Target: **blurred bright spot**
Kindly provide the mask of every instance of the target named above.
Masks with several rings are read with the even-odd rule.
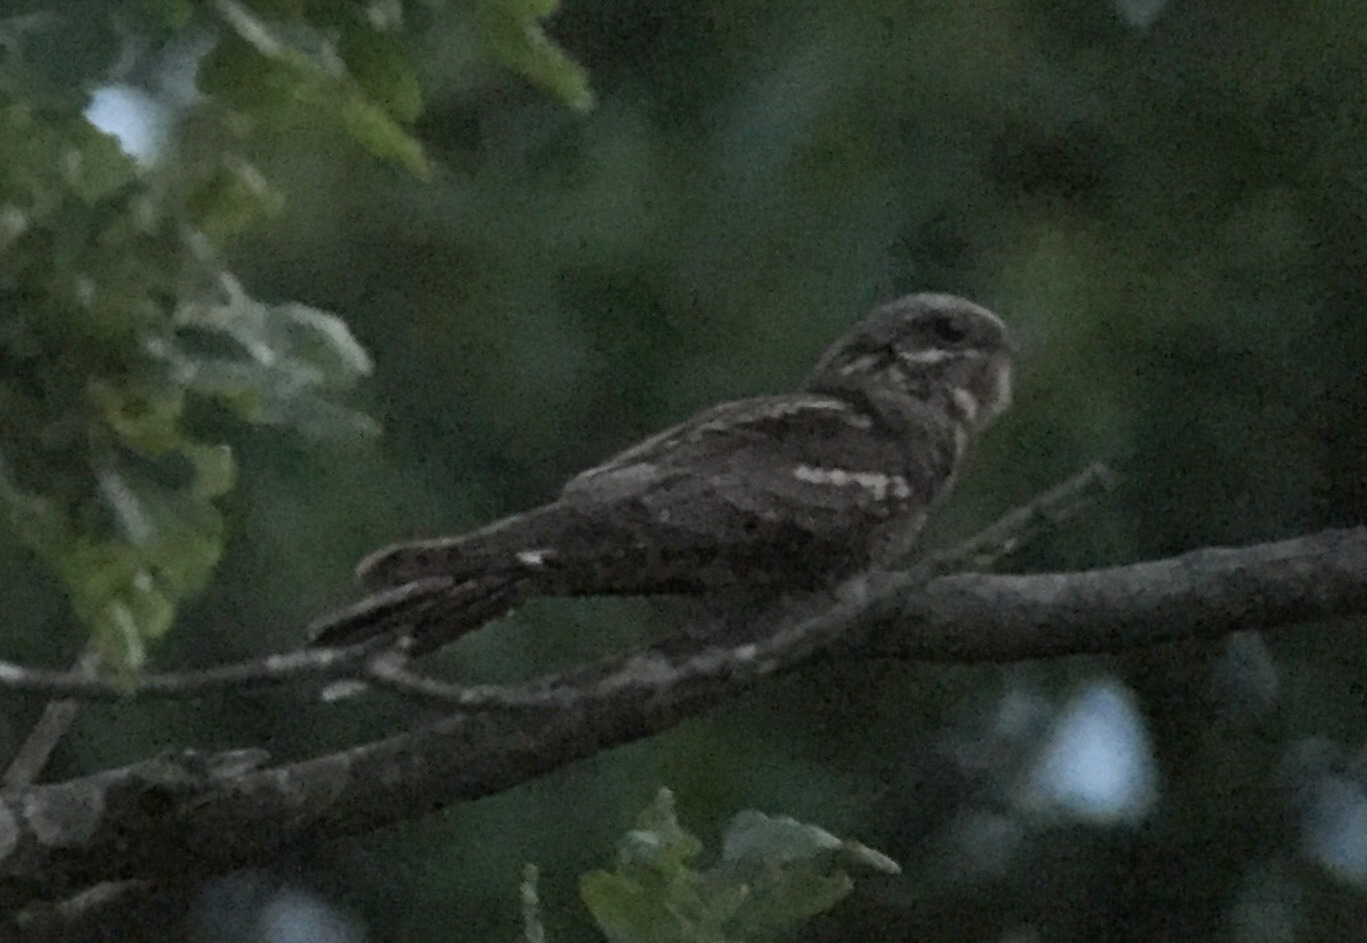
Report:
[[[101,130],[116,137],[125,151],[142,163],[149,163],[157,157],[164,145],[170,116],[169,109],[144,92],[130,86],[116,84],[100,88],[93,95],[85,113],[86,119]]]
[[[1028,780],[1023,801],[1028,808],[1052,810],[1097,823],[1132,822],[1143,818],[1156,800],[1156,773],[1146,732],[1130,691],[1111,679],[1095,682],[1075,696],[1059,715]]]
[[[346,908],[333,905],[317,894],[286,883],[278,874],[262,869],[247,869],[207,882],[190,916],[188,938],[196,943],[365,943],[367,935],[358,918]]]
[[[258,916],[260,939],[266,943],[364,943],[365,933],[354,919],[311,894],[297,890],[283,889],[275,894],[265,905]]]
[[[1302,838],[1305,853],[1340,878],[1359,884],[1367,883],[1367,795],[1358,783],[1340,776],[1326,775],[1318,780],[1312,794]]]
[[[1167,5],[1166,0],[1114,0],[1115,9],[1129,25],[1138,29],[1144,29],[1151,25]]]

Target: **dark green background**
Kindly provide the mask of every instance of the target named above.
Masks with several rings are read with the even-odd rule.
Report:
[[[230,546],[219,577],[158,655],[160,666],[205,664],[298,645],[309,617],[348,597],[352,561],[389,539],[466,528],[548,498],[565,478],[622,446],[715,400],[792,387],[828,340],[875,302],[913,289],[959,292],[1001,311],[1021,343],[1016,406],[988,433],[934,531],[940,541],[963,535],[1097,458],[1114,463],[1125,484],[1086,516],[1011,561],[1019,570],[1085,567],[1361,523],[1367,515],[1367,4],[1171,2],[1144,28],[1104,1],[799,2],[569,1],[549,29],[590,73],[600,104],[583,117],[479,60],[461,23],[436,15],[413,32],[429,106],[417,129],[438,169],[424,184],[304,122],[256,157],[289,199],[283,216],[234,245],[234,265],[254,294],[315,304],[342,315],[377,359],[377,374],[357,399],[386,425],[381,441],[309,447],[269,434],[236,435],[243,485],[229,500]],[[708,840],[742,806],[793,815],[878,847],[904,864],[904,878],[869,880],[803,939],[955,941],[1342,941],[1360,937],[1367,914],[1367,870],[1335,872],[1304,851],[1327,806],[1357,813],[1331,822],[1367,857],[1363,625],[1303,626],[1254,643],[1175,646],[1130,655],[1000,667],[838,665],[786,679],[652,741],[614,751],[512,792],[363,839],[310,847],[235,884],[249,903],[275,884],[315,888],[354,911],[377,941],[513,940],[522,862],[538,862],[553,940],[595,939],[575,895],[578,874],[609,861],[615,839],[661,784],[676,790],[683,819]],[[57,758],[56,777],[142,756],[164,746],[265,746],[281,757],[307,755],[420,720],[422,712],[384,697],[341,707],[313,706],[303,694],[88,710]],[[1105,826],[1023,807],[1020,790],[1055,712],[1091,683],[1109,678],[1133,691],[1153,748],[1158,801],[1142,822]],[[633,602],[541,602],[442,657],[460,679],[514,679],[654,635],[674,624],[671,610]],[[79,647],[79,635],[37,570],[17,570],[5,621],[25,658],[61,662]],[[13,744],[33,712],[11,711],[0,744]],[[216,917],[196,940],[245,939]]]

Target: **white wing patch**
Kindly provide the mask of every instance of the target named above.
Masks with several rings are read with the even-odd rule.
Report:
[[[955,454],[956,461],[963,458],[969,443],[969,433],[966,427],[959,423],[955,423],[953,427]]]
[[[880,360],[880,355],[874,354],[870,354],[856,358],[840,368],[839,373],[843,376],[848,376],[866,371]]]
[[[939,348],[929,348],[924,350],[908,351],[898,351],[897,356],[903,363],[915,365],[935,365],[958,356],[955,352]]]
[[[890,497],[895,500],[907,500],[913,492],[905,477],[874,472],[857,472],[844,469],[817,467],[799,463],[793,470],[794,479],[807,483],[843,487],[862,488],[871,494],[875,500],[882,501]]]
[[[649,459],[680,444],[694,442],[710,434],[745,428],[753,424],[808,412],[832,414],[840,421],[854,428],[863,430],[872,428],[872,419],[854,409],[846,402],[834,397],[806,395],[791,397],[778,396],[762,397],[728,403],[703,413],[691,420],[660,432],[621,452],[599,465],[581,472],[564,486],[562,495],[581,493],[590,489],[619,489],[623,492],[642,489],[656,480],[660,468]]]
[[[962,387],[952,387],[951,394],[954,401],[964,415],[966,423],[972,424],[976,420],[980,407],[978,400],[970,391]]]
[[[835,398],[807,396],[800,398],[757,398],[752,401],[756,407],[752,412],[735,414],[725,413],[696,427],[695,436],[714,431],[721,431],[737,426],[742,426],[757,420],[772,420],[808,412],[831,412],[842,413],[840,419],[857,428],[870,428],[872,423],[870,419],[852,410],[848,403]],[[738,405],[749,405],[744,401],[738,401]]]

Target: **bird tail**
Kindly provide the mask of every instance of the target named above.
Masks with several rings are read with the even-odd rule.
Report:
[[[541,548],[554,543],[565,520],[562,506],[551,504],[503,520],[463,536],[394,544],[365,557],[357,567],[357,580],[370,594],[356,603],[320,619],[311,626],[312,647],[348,647],[372,642],[381,647],[398,643],[412,656],[426,654],[507,613],[523,596],[554,579],[553,569],[541,566]]]
[[[360,645],[374,645],[377,649],[397,646],[414,657],[429,653],[503,615],[515,606],[520,596],[520,579],[514,574],[493,575],[461,581],[448,576],[429,576],[379,590],[356,603],[321,618],[310,626],[310,647],[350,647]]]
[[[465,535],[397,543],[383,548],[363,558],[355,569],[358,582],[369,590],[380,591],[435,577],[448,577],[457,583],[477,580],[494,572],[536,569],[537,550],[548,543],[558,543],[559,530],[563,526],[564,507],[553,503],[505,519]]]

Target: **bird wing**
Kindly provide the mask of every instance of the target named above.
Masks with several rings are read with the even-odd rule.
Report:
[[[741,481],[764,476],[771,487],[788,480],[799,485],[821,484],[822,475],[817,469],[844,468],[860,477],[846,479],[852,488],[860,488],[860,481],[867,483],[870,495],[903,490],[893,482],[877,488],[872,477],[899,468],[906,462],[903,444],[872,432],[873,420],[849,402],[835,397],[812,394],[758,397],[720,404],[646,439],[572,478],[563,488],[560,499],[597,502],[623,499],[657,489],[664,480],[684,476]]]
[[[922,475],[914,455],[939,451],[941,435],[927,426],[924,437],[896,436],[849,400],[817,394],[753,398],[719,405],[632,447],[569,481],[555,504],[562,538],[558,546],[547,542],[546,562],[563,567],[567,584],[591,586],[594,592],[696,591],[727,583],[808,585],[851,572],[884,555],[889,534],[914,534],[928,505],[946,481],[928,467]]]
[[[713,407],[622,452],[569,481],[556,501],[459,536],[391,546],[365,559],[357,571],[365,584],[377,588],[442,573],[460,583],[498,573],[527,582],[540,594],[693,592],[740,579],[807,584],[860,567],[878,554],[884,528],[914,533],[926,507],[945,483],[945,476],[921,471],[915,457],[942,451],[940,439],[928,426],[922,441],[911,441],[877,425],[865,412],[843,399],[816,394],[749,398]]]
[[[944,483],[941,468],[953,463],[952,446],[940,430],[926,428],[923,442],[902,440],[880,429],[869,414],[846,400],[821,394],[758,397],[721,404],[706,410],[627,449],[570,480],[561,491],[560,500],[588,504],[626,500],[662,490],[669,483],[685,478],[709,482],[712,493],[743,506],[761,501],[803,505],[886,506],[890,512],[911,503],[929,504]],[[698,497],[695,489],[683,489],[692,500]]]

